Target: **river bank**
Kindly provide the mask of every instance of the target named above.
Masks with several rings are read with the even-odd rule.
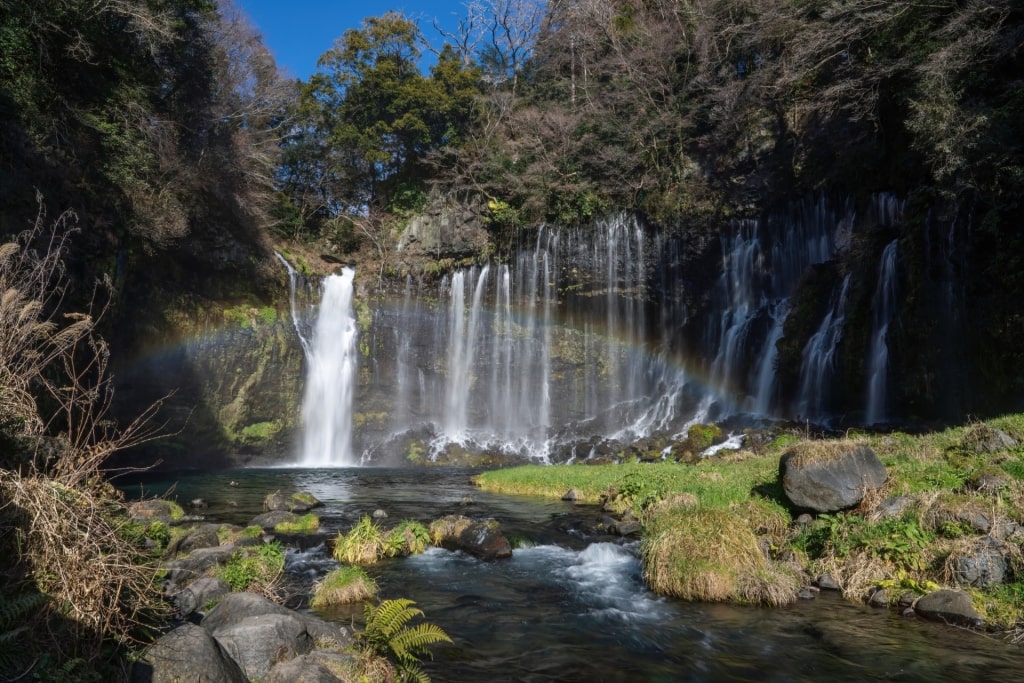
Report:
[[[691,466],[672,462],[601,465],[526,466],[482,473],[474,481],[486,491],[560,497],[570,491],[577,500],[602,504],[607,511],[631,514],[643,528],[644,579],[659,593],[688,599],[763,604],[786,604],[820,587],[835,587],[849,600],[905,611],[922,596],[945,588],[965,594],[974,613],[963,622],[1019,640],[1022,634],[1021,522],[1024,517],[1024,416],[1014,415],[929,434],[849,434],[843,440],[811,441],[791,433],[735,451],[722,451]],[[779,462],[788,454],[826,449],[839,443],[869,448],[884,466],[884,482],[863,488],[862,497],[844,509],[814,514],[792,502],[783,485]]]

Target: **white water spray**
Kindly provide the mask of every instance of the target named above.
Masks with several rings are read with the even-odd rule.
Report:
[[[354,269],[344,268],[341,275],[331,275],[324,280],[321,302],[307,357],[307,379],[302,413],[304,428],[301,465],[311,467],[351,466],[356,464],[352,454],[352,410],[356,380],[357,344],[357,328],[352,306]]]
[[[868,425],[877,424],[886,420],[887,396],[888,350],[887,335],[889,326],[896,303],[896,285],[897,239],[888,244],[883,252],[879,269],[879,278],[872,305],[872,335],[869,353],[869,381],[865,420]]]

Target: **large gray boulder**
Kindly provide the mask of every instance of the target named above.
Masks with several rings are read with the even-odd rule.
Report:
[[[213,609],[203,618],[201,625],[214,633],[229,624],[237,622],[249,617],[259,615],[290,615],[299,619],[312,639],[318,642],[333,642],[340,646],[348,645],[354,640],[351,632],[343,626],[329,622],[309,613],[294,611],[253,593],[243,592],[225,594]]]
[[[239,620],[223,624],[210,632],[217,642],[251,680],[261,680],[276,662],[288,660],[313,649],[314,644],[303,621],[294,613],[280,614],[260,614],[246,617]]]
[[[872,449],[863,445],[852,445],[840,443],[808,442],[784,454],[780,460],[780,475],[785,495],[795,507],[822,513],[830,513],[850,508],[860,503],[867,491],[878,488],[886,481],[887,471]]]
[[[182,681],[238,683],[245,683],[247,679],[238,665],[227,656],[210,633],[202,627],[186,623],[163,636],[145,650],[141,658],[132,666],[132,681],[136,683],[178,683]]]
[[[974,607],[970,596],[964,591],[944,589],[927,594],[918,599],[913,606],[914,611],[923,618],[959,625],[973,626],[977,627],[983,625],[983,619]]]

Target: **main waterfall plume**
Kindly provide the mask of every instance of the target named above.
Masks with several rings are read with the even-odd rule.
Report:
[[[341,274],[328,276],[323,282],[321,300],[312,338],[304,347],[307,351],[307,379],[302,411],[304,426],[300,464],[311,467],[349,466],[359,464],[352,452],[352,422],[357,363],[357,327],[353,312],[353,291],[354,269],[344,268]]]

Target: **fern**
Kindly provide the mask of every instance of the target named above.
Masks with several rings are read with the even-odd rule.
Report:
[[[21,664],[21,657],[17,654],[20,648],[18,647],[20,638],[31,629],[28,624],[21,623],[31,618],[34,614],[43,608],[47,601],[47,597],[40,593],[24,593],[10,597],[0,597],[0,672],[8,671],[14,667]]]
[[[422,623],[410,628],[406,624],[414,618],[423,616],[423,612],[414,606],[414,601],[403,598],[383,601],[377,608],[365,606],[366,626],[360,637],[369,648],[381,655],[393,659],[403,680],[429,683],[429,677],[419,667],[420,657],[430,656],[429,646],[439,642],[453,642],[446,632],[434,624]]]

